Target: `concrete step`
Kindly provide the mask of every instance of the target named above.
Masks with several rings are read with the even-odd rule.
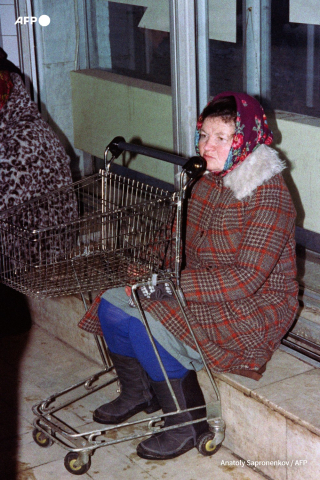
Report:
[[[267,370],[259,382],[232,374],[216,375],[216,380],[221,398],[222,415],[226,423],[226,435],[223,444],[248,466],[257,468],[260,475],[276,480],[307,480],[319,478],[320,452],[320,404],[319,400],[320,382],[320,369],[317,363],[303,357],[294,356],[284,347],[280,347],[268,364]],[[34,322],[52,334],[94,360],[99,359],[93,336],[78,329],[77,325],[85,310],[79,297],[63,297],[43,300],[29,299],[29,305]],[[207,376],[203,370],[198,376],[207,399],[212,398],[213,392]]]

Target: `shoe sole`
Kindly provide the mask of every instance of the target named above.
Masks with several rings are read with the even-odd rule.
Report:
[[[155,454],[149,453],[143,449],[140,445],[138,445],[136,451],[138,456],[141,458],[149,460],[165,460],[175,458],[189,451],[193,448],[195,447],[195,446],[192,439],[191,442],[192,440],[192,445],[191,445],[187,443],[182,449],[177,452],[174,452],[170,454],[165,455],[163,454]]]

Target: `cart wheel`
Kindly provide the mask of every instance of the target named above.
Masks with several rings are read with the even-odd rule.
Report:
[[[34,429],[32,433],[33,438],[37,445],[43,448],[47,448],[53,445],[54,441],[50,438],[43,432],[41,430],[35,429]]]
[[[221,445],[222,444],[216,445],[213,442],[214,438],[214,434],[210,432],[206,432],[199,437],[197,444],[197,448],[199,452],[200,453],[204,456],[210,456],[214,454],[220,449]]]
[[[80,475],[84,474],[89,470],[91,465],[91,461],[90,456],[88,462],[82,465],[76,465],[76,461],[78,460],[78,453],[74,452],[70,452],[65,456],[64,463],[65,467],[67,471],[75,475]]]

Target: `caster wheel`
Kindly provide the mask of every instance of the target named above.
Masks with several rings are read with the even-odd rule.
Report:
[[[33,438],[35,442],[39,446],[43,448],[47,448],[53,445],[54,441],[50,438],[43,432],[41,430],[35,429],[34,429],[32,433]]]
[[[220,449],[221,445],[222,444],[216,445],[212,442],[214,438],[214,434],[210,432],[206,432],[199,437],[197,444],[197,448],[199,452],[200,453],[204,456],[210,456],[214,454]]]
[[[67,471],[75,475],[80,475],[84,474],[89,470],[91,465],[91,461],[90,456],[88,462],[82,465],[77,465],[76,463],[78,459],[79,455],[78,453],[74,452],[69,452],[66,456],[64,460],[64,464]]]

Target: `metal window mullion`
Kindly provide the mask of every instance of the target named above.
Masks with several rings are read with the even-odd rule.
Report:
[[[260,20],[261,30],[261,48],[260,69],[260,73],[261,77],[260,84],[261,91],[260,92],[261,100],[271,100],[271,0],[261,0]]]
[[[170,26],[171,60],[172,101],[173,123],[173,137],[174,149],[176,153],[189,157],[194,154],[194,132],[197,113],[196,72],[196,51],[195,28],[195,6],[193,0],[170,0]],[[181,171],[181,167],[175,166],[175,185],[178,186],[177,181],[177,173]]]
[[[261,29],[260,0],[243,0],[243,7],[244,53],[244,63],[243,76],[244,90],[251,95],[260,98],[261,92],[260,86],[261,70]]]
[[[76,41],[75,70],[82,69],[90,68],[89,49],[90,49],[89,42],[89,28],[88,24],[91,18],[88,18],[88,14],[91,10],[91,0],[89,1],[87,6],[87,0],[76,0],[75,5],[75,14],[76,30],[77,36]]]
[[[197,8],[196,13],[196,33],[197,55],[197,66],[198,88],[198,111],[199,115],[208,102],[209,96],[209,23],[208,0],[198,0],[196,3]]]
[[[314,66],[315,44],[315,25],[311,25],[307,24],[307,63],[306,86],[306,107],[314,107]]]
[[[39,98],[38,81],[37,67],[35,49],[34,26],[30,22],[26,25],[17,25],[19,47],[20,63],[22,72],[25,76],[25,84],[35,103],[39,104],[40,100]],[[15,0],[15,9],[17,17],[32,17],[35,13],[33,10],[31,0]]]

